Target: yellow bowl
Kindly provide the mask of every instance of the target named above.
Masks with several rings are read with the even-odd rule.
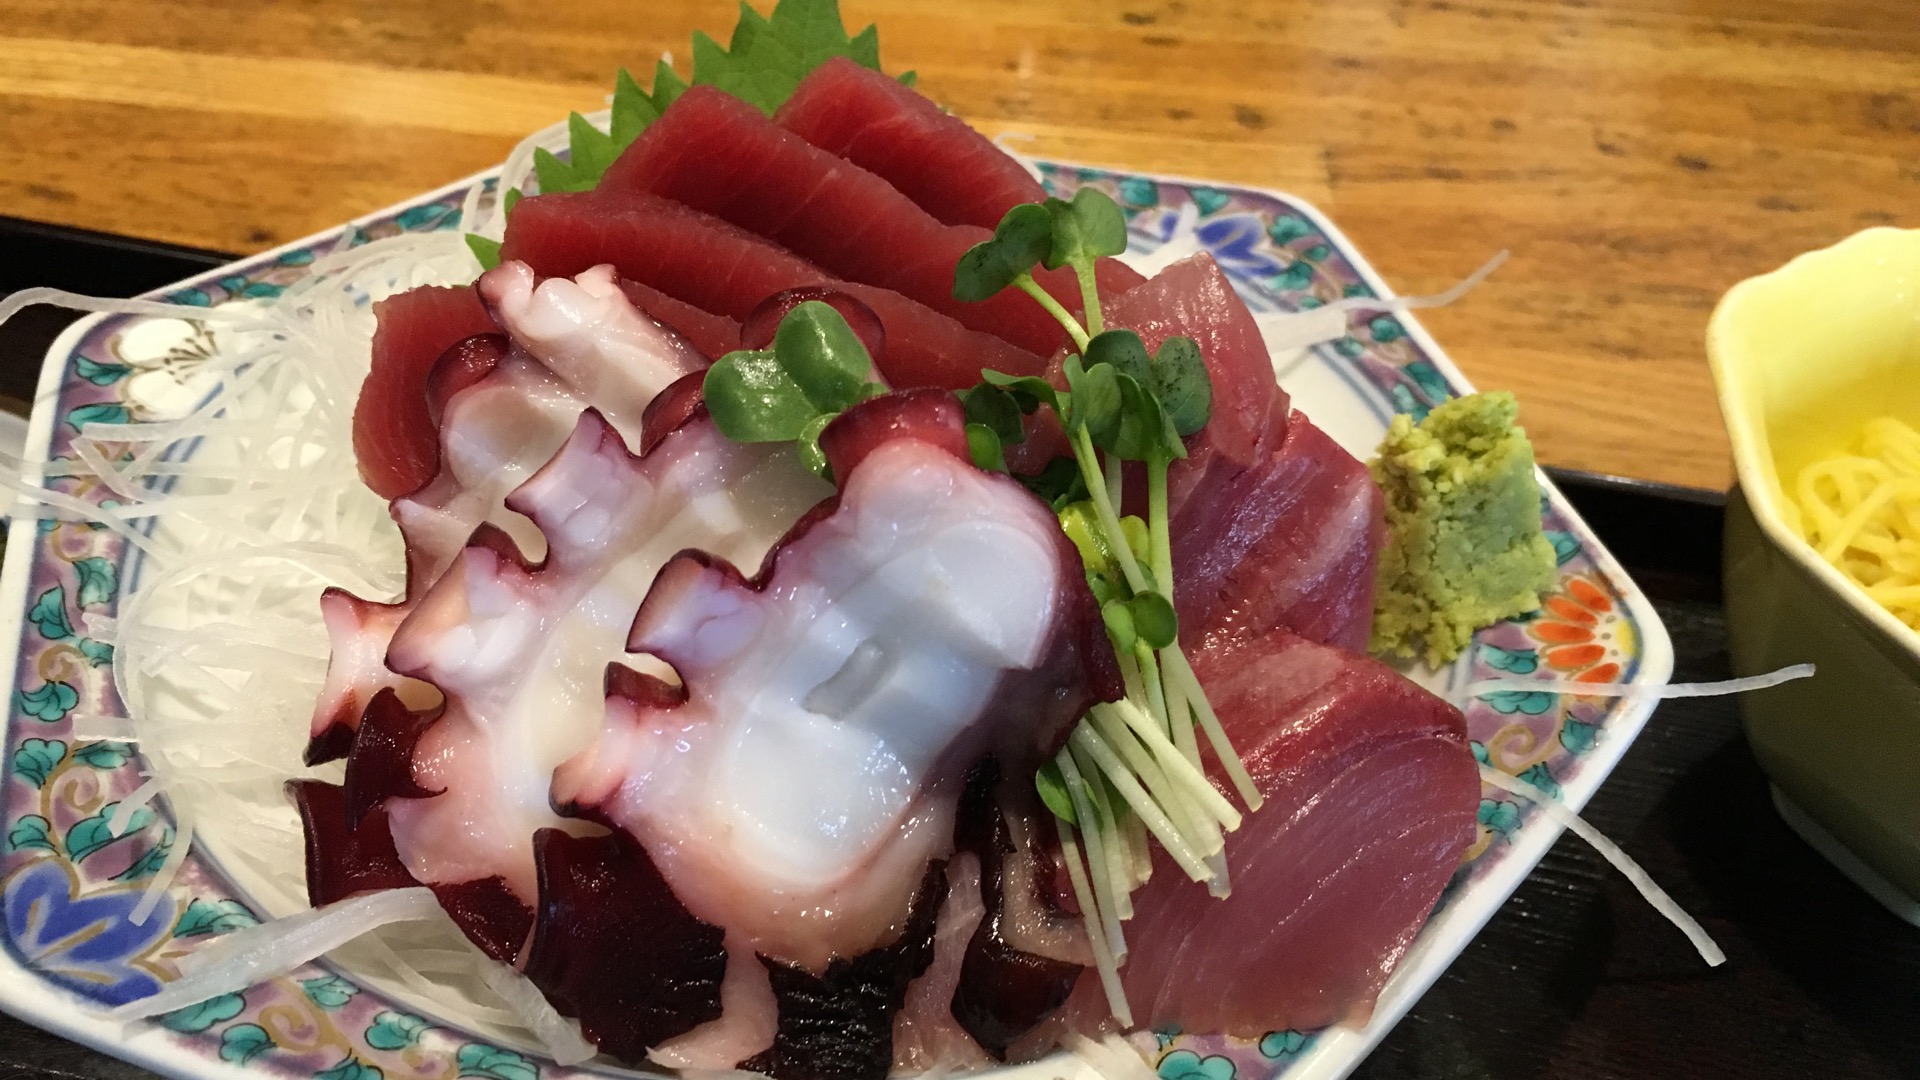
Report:
[[[1818,664],[1815,678],[1743,697],[1747,734],[1785,819],[1841,869],[1908,922],[1920,920],[1920,777],[1920,637],[1819,556],[1800,534],[1798,508],[1783,490],[1805,464],[1850,442],[1868,419],[1887,414],[1920,426],[1920,232],[1880,228],[1798,257],[1777,271],[1739,283],[1722,299],[1708,327],[1708,352],[1740,482],[1728,508],[1724,574],[1730,648],[1737,675],[1755,674],[1806,660]]]

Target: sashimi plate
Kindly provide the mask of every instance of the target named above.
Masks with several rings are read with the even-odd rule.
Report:
[[[15,525],[0,583],[1,639],[17,646],[0,781],[0,911],[4,914],[0,1009],[163,1073],[193,1078],[261,1072],[326,1080],[475,1077],[490,1080],[545,1080],[625,1072],[596,1065],[559,1067],[495,1031],[483,1031],[393,979],[323,962],[238,992],[123,1027],[102,1017],[105,1008],[149,995],[178,975],[176,961],[223,933],[292,910],[285,895],[265,896],[242,871],[247,832],[203,810],[189,852],[151,912],[135,910],[174,846],[179,809],[164,793],[130,816],[115,810],[149,779],[138,742],[129,742],[109,641],[123,601],[138,586],[144,555],[119,533],[80,521],[26,520]],[[1276,351],[1275,372],[1295,403],[1355,455],[1370,455],[1395,412],[1419,415],[1470,386],[1343,235],[1312,207],[1278,193],[1034,161],[1055,194],[1097,185],[1128,212],[1134,257],[1150,267],[1181,251],[1208,250],[1258,316],[1301,311],[1352,297],[1379,298],[1379,308],[1347,312],[1347,334],[1325,344]],[[1543,855],[1561,830],[1522,801],[1488,787],[1470,854],[1364,1026],[1272,1031],[1255,1041],[1179,1032],[1140,1033],[1134,1040],[1164,1080],[1310,1080],[1349,1073],[1455,957]],[[1652,606],[1543,476],[1546,527],[1559,559],[1559,579],[1541,612],[1480,631],[1470,650],[1446,670],[1409,672],[1435,692],[1456,700],[1467,683],[1499,677],[1661,685],[1671,675],[1671,645]],[[41,483],[42,463],[59,463],[42,485],[71,501],[111,505],[117,493],[74,469],[83,427],[178,415],[209,391],[197,370],[214,348],[208,323],[114,313],[82,320],[47,355],[27,443],[28,483]],[[1462,702],[1477,757],[1580,808],[1611,770],[1653,710],[1651,697],[1577,697],[1510,689]],[[396,234],[458,229],[464,197],[485,175],[166,289],[151,298],[196,307],[271,299],[306,276],[317,257]],[[1057,1060],[1005,1070],[1003,1076],[1061,1076]],[[190,475],[195,451],[190,443],[173,471]]]

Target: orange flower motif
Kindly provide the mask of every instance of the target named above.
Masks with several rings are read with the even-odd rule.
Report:
[[[1625,664],[1635,653],[1635,642],[1630,623],[1622,617],[1611,597],[1597,581],[1578,576],[1568,579],[1563,591],[1544,598],[1541,615],[1527,625],[1527,634],[1544,645],[1541,655],[1548,667],[1576,681],[1600,683],[1617,681]]]

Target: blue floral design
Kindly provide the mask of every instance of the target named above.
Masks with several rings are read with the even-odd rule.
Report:
[[[272,1049],[275,1044],[267,1031],[257,1024],[238,1024],[223,1032],[219,1054],[222,1059],[236,1065],[244,1065],[260,1054]]]
[[[75,360],[74,369],[76,375],[97,386],[108,386],[128,375],[132,370],[128,365],[98,362],[82,355]]]
[[[1189,190],[1189,194],[1201,217],[1210,216],[1226,206],[1231,200],[1231,196],[1212,188],[1196,186]]]
[[[133,923],[131,916],[144,890],[131,886],[77,897],[70,871],[59,860],[44,858],[27,865],[8,880],[0,895],[8,936],[24,962],[48,979],[104,1005],[116,1005],[155,994],[162,984],[156,976],[133,963],[168,936],[174,921],[174,902],[164,894],[144,923]]]
[[[332,1010],[345,1006],[358,992],[358,988],[352,983],[338,976],[328,975],[312,979],[302,980],[301,985],[307,996],[317,1005],[324,1009]]]
[[[1217,1055],[1211,1055],[1204,1058],[1192,1051],[1183,1049],[1170,1052],[1161,1059],[1157,1071],[1160,1080],[1235,1080],[1235,1065],[1231,1059]]]
[[[1301,217],[1283,214],[1275,217],[1267,229],[1267,234],[1274,244],[1283,246],[1301,238],[1314,235],[1318,231]]]
[[[1265,1057],[1272,1059],[1299,1054],[1313,1041],[1313,1036],[1293,1029],[1268,1032],[1260,1041],[1258,1045],[1259,1052]]]
[[[382,1050],[399,1050],[416,1044],[428,1026],[426,1021],[417,1016],[391,1011],[382,1011],[364,1033],[368,1046]]]
[[[1515,674],[1530,674],[1538,669],[1538,654],[1537,649],[1509,650],[1490,644],[1482,644],[1478,646],[1483,660],[1491,667],[1498,670]]]
[[[190,1034],[205,1031],[237,1016],[246,1009],[243,994],[235,992],[217,996],[164,1014],[157,1019],[162,1025],[172,1030]]]
[[[36,787],[42,787],[51,773],[66,756],[67,746],[62,740],[25,739],[13,754],[13,771]]]
[[[108,402],[101,402],[79,406],[69,411],[66,418],[66,423],[78,433],[85,425],[94,423],[109,424],[123,424],[129,421],[131,413],[125,405]]]
[[[75,635],[66,609],[64,585],[55,585],[42,592],[27,614],[27,620],[35,625],[44,638],[50,641],[63,641]]]
[[[1159,205],[1160,197],[1157,185],[1152,181],[1143,177],[1127,177],[1118,182],[1117,189],[1123,202],[1138,207],[1153,207]]]
[[[1282,273],[1287,266],[1258,248],[1265,234],[1260,217],[1252,214],[1240,213],[1216,218],[1202,223],[1195,228],[1195,237],[1229,276],[1260,278]]]
[[[73,564],[78,578],[79,586],[77,594],[78,603],[82,608],[102,605],[114,598],[118,591],[117,571],[113,563],[103,557],[96,556],[78,560]]]
[[[25,714],[41,721],[51,723],[59,721],[78,704],[78,692],[73,687],[63,681],[47,682],[37,689],[16,691],[15,704]]]
[[[1545,534],[1555,550],[1557,565],[1565,565],[1581,552],[1581,542],[1569,532],[1558,530],[1547,530]]]
[[[1518,807],[1512,803],[1487,799],[1481,801],[1477,816],[1479,823],[1504,836],[1510,836],[1520,825],[1520,813]]]
[[[39,815],[26,815],[17,820],[7,834],[7,849],[11,851],[40,850],[52,852],[57,849],[51,835],[51,826],[47,819]]]
[[[1560,741],[1569,750],[1577,755],[1591,750],[1597,740],[1597,725],[1575,720],[1568,720],[1563,725],[1559,734]]]
[[[1518,779],[1533,786],[1548,795],[1556,799],[1561,797],[1562,791],[1546,762],[1540,762],[1520,773]]]
[[[533,1061],[516,1052],[478,1043],[470,1043],[460,1047],[456,1055],[459,1077],[479,1077],[483,1080],[537,1080],[539,1070]]]
[[[1543,715],[1554,706],[1555,695],[1540,691],[1504,690],[1482,695],[1481,699],[1496,711],[1505,714]]]

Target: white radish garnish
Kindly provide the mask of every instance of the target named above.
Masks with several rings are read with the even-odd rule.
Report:
[[[441,919],[445,917],[431,891],[421,888],[379,892],[250,927],[216,938],[180,961],[181,978],[166,984],[157,994],[111,1009],[107,1017],[121,1021],[156,1015],[239,990],[290,971],[366,933],[392,923]]]
[[[1555,797],[1522,780],[1483,765],[1480,771],[1484,782],[1527,799],[1551,820],[1574,833],[1589,844],[1634,885],[1644,899],[1685,934],[1708,966],[1718,966],[1726,961],[1725,954],[1695,919],[1684,911],[1625,851]]]

